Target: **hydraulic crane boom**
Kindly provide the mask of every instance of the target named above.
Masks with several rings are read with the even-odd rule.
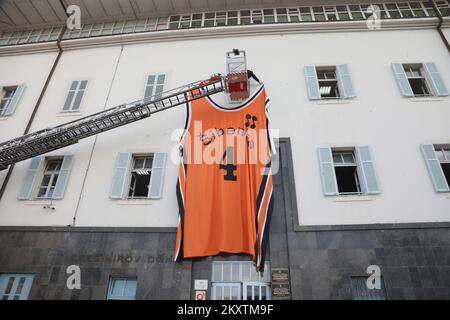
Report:
[[[227,77],[216,75],[205,81],[198,81],[163,93],[159,95],[130,103],[117,106],[67,123],[54,127],[48,128],[7,141],[0,144],[0,170],[6,169],[9,165],[55,150],[77,143],[81,139],[125,125],[132,122],[146,118],[157,112],[161,111],[204,97],[217,93],[225,91],[227,87]]]

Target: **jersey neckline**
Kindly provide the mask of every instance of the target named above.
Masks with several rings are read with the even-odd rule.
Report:
[[[221,110],[222,111],[228,111],[230,112],[240,110],[244,108],[258,96],[264,87],[264,86],[265,85],[261,84],[254,94],[245,100],[244,102],[237,106],[232,108],[226,108],[214,101],[210,96],[206,96],[207,101],[214,107]]]

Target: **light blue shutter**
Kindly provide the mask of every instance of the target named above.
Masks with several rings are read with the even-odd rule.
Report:
[[[352,98],[356,96],[356,95],[349,70],[348,65],[346,64],[341,64],[343,65],[338,65],[336,66],[336,70],[339,88],[342,97],[345,98]]]
[[[338,189],[336,177],[334,167],[331,148],[326,147],[322,148],[318,147],[318,155],[322,185],[324,195],[338,195]]]
[[[23,84],[19,85],[18,85],[4,113],[5,116],[9,116],[13,114],[14,113],[16,108],[25,89],[25,85]]]
[[[17,198],[21,200],[26,200],[31,198],[32,197],[32,193],[36,182],[36,178],[42,163],[43,163],[44,158],[42,157],[36,157],[31,160],[31,161],[26,174]]]
[[[115,167],[114,171],[112,184],[110,192],[110,198],[118,199],[122,199],[124,196],[124,192],[127,174],[129,163],[131,157],[131,153],[118,153],[116,158]]]
[[[153,160],[151,176],[149,187],[148,197],[152,199],[160,199],[162,195],[164,179],[165,168],[166,164],[167,154],[165,153],[154,153]]]
[[[449,95],[448,89],[447,88],[440,74],[437,69],[435,63],[424,63],[423,65],[427,76],[428,81],[431,85],[433,91],[436,96],[445,96]]]
[[[431,144],[421,144],[420,147],[423,156],[427,166],[428,171],[430,175],[436,192],[446,192],[450,191],[450,189],[442,169],[440,162],[437,157],[434,146]]]
[[[73,155],[66,155],[68,156],[64,156],[60,171],[52,198],[57,199],[62,199],[67,185],[73,161]]]
[[[403,96],[407,96],[410,97],[414,96],[414,94],[412,90],[402,64],[398,63],[392,63],[392,69],[400,90]]]
[[[364,192],[367,194],[377,194],[381,192],[378,184],[375,172],[374,165],[371,154],[369,146],[361,146],[357,148],[357,152],[359,167],[362,177],[364,188]]]
[[[307,88],[308,95],[310,100],[316,100],[321,99],[321,97],[319,89],[318,80],[315,66],[304,66],[304,75]]]

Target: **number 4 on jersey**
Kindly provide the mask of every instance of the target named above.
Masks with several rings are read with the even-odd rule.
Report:
[[[237,168],[237,166],[233,164],[234,158],[234,147],[227,147],[221,159],[221,164],[220,162],[219,169],[221,169],[226,170],[226,174],[224,176],[224,180],[231,181],[236,181],[238,176],[234,175],[234,172]],[[226,157],[226,160],[227,164],[222,163],[224,162],[224,161]]]

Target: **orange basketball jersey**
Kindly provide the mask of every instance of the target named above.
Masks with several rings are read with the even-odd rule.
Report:
[[[269,223],[273,204],[273,187],[270,157],[275,151],[268,129],[269,122],[267,111],[270,101],[266,95],[265,87],[261,84],[254,94],[241,104],[230,108],[224,108],[209,97],[197,99],[186,105],[186,122],[185,129],[181,142],[181,160],[177,185],[177,194],[179,209],[179,219],[174,259],[179,262],[184,258],[210,256],[222,253],[245,253],[251,255],[258,270],[263,271]]]

